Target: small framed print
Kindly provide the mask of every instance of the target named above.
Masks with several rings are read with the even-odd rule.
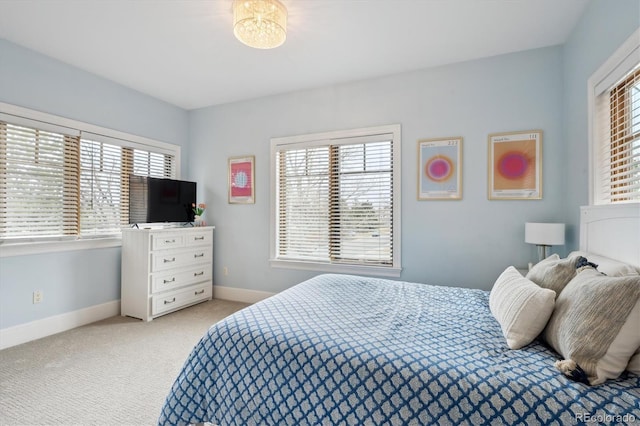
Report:
[[[251,204],[255,203],[254,165],[255,161],[255,156],[245,156],[243,157],[233,157],[229,158],[228,169],[228,202],[232,204],[234,203],[245,204]]]
[[[490,134],[488,138],[488,198],[493,200],[500,199],[542,199],[542,131],[538,130]]]
[[[453,137],[451,138],[425,139],[418,141],[418,200],[458,200],[462,198],[462,137]]]

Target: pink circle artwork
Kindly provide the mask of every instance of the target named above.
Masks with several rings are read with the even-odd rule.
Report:
[[[508,179],[517,179],[523,177],[526,173],[529,165],[529,161],[524,153],[518,152],[507,152],[499,159],[498,166],[499,173],[504,177]]]
[[[448,180],[452,176],[453,172],[453,165],[450,159],[446,157],[439,156],[435,156],[428,160],[425,166],[425,172],[428,178],[434,181],[440,182]]]

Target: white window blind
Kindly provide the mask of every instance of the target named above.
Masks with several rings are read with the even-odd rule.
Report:
[[[394,226],[397,198],[394,194],[394,179],[400,179],[394,167],[394,143],[398,143],[393,133],[380,133],[291,143],[285,142],[275,146],[276,189],[275,194],[276,214],[275,259],[284,261],[307,262],[380,267],[385,268],[398,267],[399,254],[394,252],[398,235],[394,235],[398,226]]]
[[[623,201],[640,201],[640,68],[636,68],[631,74],[609,92],[610,127],[609,140],[604,145],[610,146],[602,153],[609,170],[607,184],[603,191],[613,203]]]
[[[60,133],[19,126],[0,121],[0,238],[53,237],[67,237],[76,234],[78,222],[77,210],[78,190],[78,138]]]
[[[279,244],[278,257],[289,259],[312,260],[324,261],[329,259],[329,218],[330,214],[329,191],[329,147],[324,147],[305,149],[292,149],[288,151],[279,151],[277,155],[279,183],[279,197],[278,222],[279,226],[278,239]]]
[[[606,204],[640,202],[640,55],[640,29],[622,45],[589,80],[589,103],[592,125],[590,135],[590,147],[592,155],[592,166],[590,171],[592,186],[592,200],[594,204]]]
[[[332,261],[352,263],[370,263],[386,266],[392,266],[393,258],[393,230],[392,226],[393,216],[393,166],[392,139],[391,135],[384,135],[381,142],[353,143],[331,147],[331,174],[333,182],[330,200],[330,254]]]
[[[128,224],[128,195],[129,175],[133,173],[145,176],[172,178],[175,174],[175,157],[167,152],[166,147],[159,147],[156,152],[152,149],[141,149],[141,144],[123,139],[94,134],[19,117],[2,114],[0,118],[0,240],[7,241],[12,240],[69,239],[118,235],[121,227]]]
[[[640,68],[637,68],[620,82],[599,96],[597,100],[597,119],[600,123],[600,138],[601,142],[598,155],[599,161],[598,167],[601,171],[601,176],[599,192],[601,202],[610,203],[636,201],[640,202]]]

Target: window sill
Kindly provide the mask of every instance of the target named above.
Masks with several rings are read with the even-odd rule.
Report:
[[[122,240],[118,237],[110,237],[108,238],[82,239],[66,241],[27,242],[23,243],[14,243],[10,242],[0,243],[0,258],[16,256],[40,254],[66,251],[118,247],[122,246]]]
[[[290,269],[317,271],[329,273],[340,273],[353,274],[378,277],[399,277],[403,268],[395,267],[365,266],[358,265],[333,264],[318,262],[309,262],[285,260],[271,259],[270,263],[272,267]]]

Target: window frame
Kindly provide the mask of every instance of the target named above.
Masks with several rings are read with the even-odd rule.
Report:
[[[270,164],[270,266],[279,268],[337,273],[347,273],[374,276],[399,277],[402,271],[401,262],[401,216],[401,128],[400,124],[343,130],[275,138],[271,138]],[[278,230],[278,202],[279,196],[277,176],[279,165],[277,161],[277,153],[280,147],[298,145],[304,148],[308,148],[319,145],[327,145],[329,140],[336,139],[364,137],[381,134],[392,134],[393,172],[393,194],[392,198],[393,230],[392,244],[393,250],[391,266],[366,265],[283,259],[277,258]]]
[[[598,140],[599,131],[597,118],[598,108],[597,102],[600,95],[611,88],[631,72],[640,62],[640,27],[599,67],[587,81],[588,137],[588,199],[589,205],[615,205],[633,203],[638,203],[638,201],[629,201],[613,202],[605,200],[600,191],[602,176],[602,171],[598,169],[599,159],[599,150],[603,141]]]
[[[108,143],[113,143],[113,139],[126,141],[128,147],[146,150],[152,150],[174,156],[176,179],[180,178],[181,152],[181,146],[159,141],[59,116],[14,105],[0,102],[0,113],[16,117],[17,124],[22,125],[30,121],[41,122],[46,127],[47,123],[56,127],[64,127],[79,131],[92,137],[96,137]],[[49,239],[29,238],[19,241],[8,241],[0,242],[0,258],[6,257],[89,249],[117,247],[121,247],[121,236],[91,237],[82,238],[78,235],[71,239]]]

